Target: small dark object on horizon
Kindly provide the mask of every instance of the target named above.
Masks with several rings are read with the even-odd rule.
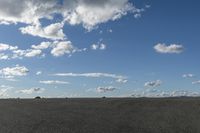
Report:
[[[107,97],[104,96],[101,98],[105,99]]]
[[[42,97],[39,96],[35,97],[35,99],[42,99],[40,98]]]

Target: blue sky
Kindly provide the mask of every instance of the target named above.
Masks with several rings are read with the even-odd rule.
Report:
[[[200,43],[199,35],[200,33],[199,0],[194,0],[176,1],[170,0],[166,1],[130,0],[105,0],[101,1],[93,0],[79,0],[75,1],[65,0],[58,1],[56,0],[44,1],[46,0],[34,1],[9,0],[0,2],[0,88],[0,98],[15,97],[22,97],[27,98],[34,97],[38,95],[44,97],[83,97],[120,96],[152,97],[175,96],[185,95],[186,96],[195,96],[200,94],[199,88],[200,84],[200,73],[199,71],[200,63],[197,58],[200,56],[198,43]]]

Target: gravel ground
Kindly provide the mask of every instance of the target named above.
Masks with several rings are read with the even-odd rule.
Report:
[[[139,99],[130,98],[112,99],[107,98],[105,99],[91,99],[86,99],[8,99],[0,100],[0,133],[200,133],[200,98],[176,98],[154,99],[143,98]]]

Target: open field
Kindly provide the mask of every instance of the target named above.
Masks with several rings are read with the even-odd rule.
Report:
[[[200,98],[176,98],[154,99],[148,99],[144,98],[140,99],[125,98],[121,99],[111,99],[105,98],[107,99],[25,99],[27,100],[18,99],[0,100],[0,133],[200,133]]]

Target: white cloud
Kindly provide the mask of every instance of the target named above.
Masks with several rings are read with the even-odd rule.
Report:
[[[162,44],[160,43],[156,45],[155,44],[154,49],[157,51],[155,52],[162,53],[174,53],[178,54],[183,52],[184,48],[182,45],[172,44],[171,44],[167,46],[166,44]]]
[[[40,37],[49,39],[54,40],[64,40],[65,38],[65,34],[64,34],[62,29],[64,25],[63,23],[54,23],[56,24],[51,24],[45,27],[41,27],[41,25],[31,26],[33,25],[29,26],[20,28],[20,31],[24,34],[29,34],[34,36],[38,36]]]
[[[22,59],[25,57],[31,58],[32,57],[44,57],[45,55],[45,53],[43,52],[49,52],[49,51],[43,51],[46,49],[50,48],[50,51],[52,55],[55,56],[62,56],[66,54],[67,54],[70,56],[74,53],[79,52],[83,52],[87,50],[87,48],[79,49],[73,46],[71,42],[69,41],[55,41],[51,42],[41,42],[40,44],[36,45],[32,45],[31,48],[23,50],[18,48],[17,46],[12,46],[8,44],[0,44],[0,48],[2,51],[0,54],[0,60],[20,59]]]
[[[127,83],[129,81],[126,79],[120,78],[116,80],[116,82],[121,83]]]
[[[0,23],[2,24],[19,23],[19,22],[29,24],[35,24],[39,23],[39,19],[44,18],[46,18],[51,19],[53,14],[54,13],[58,12],[59,6],[58,8],[57,1],[55,0],[48,0],[50,1],[42,0],[33,0],[35,1],[29,0],[5,0],[7,1],[1,0],[0,3]]]
[[[105,23],[109,21],[114,21],[121,18],[121,17],[126,15],[129,13],[137,14],[141,14],[142,10],[137,9],[134,5],[127,0],[104,0],[100,1],[88,0],[78,0],[72,4],[71,8],[66,8],[64,11],[63,15],[65,19],[69,24],[73,25],[82,24],[84,28],[88,29],[86,30],[91,30],[95,28],[98,25],[102,23]],[[65,0],[64,3],[65,5],[69,7],[69,1]]]
[[[0,60],[9,60],[10,59],[9,56],[3,53],[0,53]]]
[[[92,50],[97,50],[99,47],[100,46],[96,44],[92,44],[91,47]]]
[[[107,46],[105,46],[107,45],[102,43],[100,44],[93,44],[90,46],[92,50],[99,50],[97,49],[101,50],[105,50]]]
[[[65,81],[51,80],[48,80],[44,81],[39,81],[40,83],[45,84],[68,84],[70,83]]]
[[[32,88],[28,89],[24,89],[16,91],[17,93],[21,93],[29,95],[35,93],[42,93],[46,90],[43,88]]]
[[[75,49],[74,47],[70,41],[62,41],[60,42],[54,42],[53,49],[51,50],[51,54],[54,56],[59,57],[57,56],[62,56],[66,54],[71,54],[75,52],[76,51],[76,47]]]
[[[192,84],[200,84],[200,80],[192,82]]]
[[[114,87],[110,86],[108,87],[100,87],[96,88],[96,91],[100,93],[103,93],[115,91],[117,89]]]
[[[104,43],[100,44],[99,50],[100,49],[101,50],[105,50],[106,48],[106,44],[102,44]]]
[[[0,68],[0,73],[3,78],[13,78],[17,76],[26,76],[28,74],[29,70],[24,66],[15,65],[17,66],[13,67],[8,67],[1,69]]]
[[[97,78],[104,77],[118,79],[126,79],[126,77],[119,75],[107,73],[57,73],[52,75],[56,76],[60,76],[71,77],[86,77]]]
[[[182,77],[185,78],[192,78],[196,76],[193,74],[183,74]]]
[[[31,50],[26,50],[25,57],[33,57],[38,56],[42,54],[42,51],[37,49],[29,49]]]
[[[42,71],[38,71],[37,70],[36,75],[41,75],[42,73]]]
[[[50,47],[52,43],[50,42],[42,42],[38,45],[33,45],[31,46],[34,50],[35,49],[41,50],[46,49]]]
[[[147,82],[143,85],[146,87],[157,87],[161,85],[162,83],[162,81],[158,80],[155,81]]]
[[[10,51],[15,50],[19,48],[16,46],[12,46],[8,44],[0,43],[0,52],[10,50],[12,50]]]
[[[127,83],[128,81],[127,77],[120,75],[113,74],[107,73],[55,73],[57,74],[53,74],[53,76],[57,76],[70,77],[80,77],[95,78],[110,78],[115,79],[116,82],[121,83]]]
[[[14,46],[7,44],[0,43],[0,60],[6,60],[15,59],[19,58],[17,59],[22,59],[24,57],[29,57],[42,56],[42,51],[39,49],[29,49],[23,50],[18,48],[18,46]]]
[[[0,43],[0,51],[4,51],[9,49],[9,45]]]
[[[56,40],[62,40],[65,36],[62,30],[64,22],[72,25],[77,25],[81,24],[86,30],[91,30],[98,26],[99,24],[108,22],[109,21],[114,21],[121,18],[129,13],[133,14],[135,16],[141,16],[141,14],[146,8],[139,9],[134,6],[133,3],[128,0],[100,0],[102,1],[94,0],[75,0],[77,1],[69,0],[63,0],[63,4],[61,4],[56,0],[48,0],[50,1],[42,0],[23,0],[25,1],[17,0],[8,0],[4,1],[0,1],[0,24],[4,24],[8,25],[14,23],[21,23],[28,24],[28,26],[19,29],[25,34],[28,34],[45,38]],[[55,18],[55,14],[60,14],[63,18],[60,23],[51,24],[45,28],[41,26],[40,20],[44,18],[51,19]]]
[[[17,50],[13,50],[11,55],[10,55],[9,59],[23,59],[24,57],[28,57],[29,58],[39,56],[37,57],[42,57],[43,55],[42,50],[36,49],[25,49],[27,50],[15,49]]]

